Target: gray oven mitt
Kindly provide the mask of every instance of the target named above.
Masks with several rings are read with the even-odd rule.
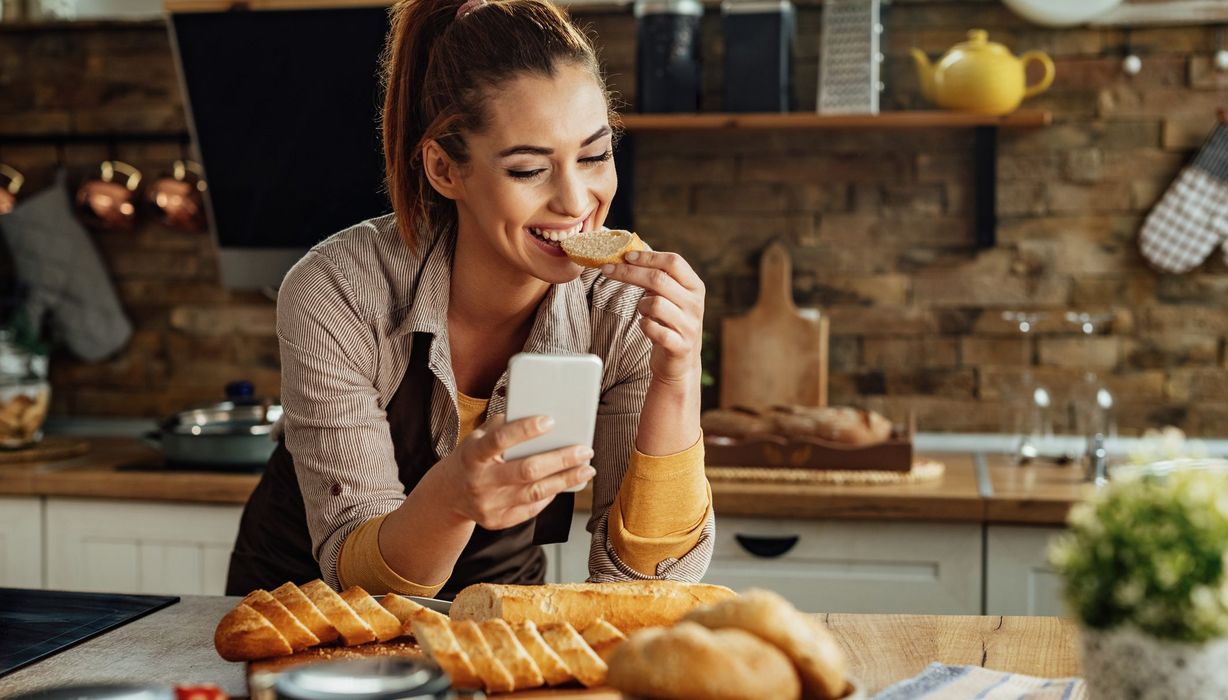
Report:
[[[87,361],[101,360],[122,348],[132,335],[132,327],[125,315],[103,263],[86,231],[75,218],[65,184],[67,175],[62,170],[56,174],[55,185],[20,202],[10,214],[0,216],[0,229],[11,253],[17,276],[29,291],[26,308],[31,323],[37,328],[42,328],[45,314],[50,314],[51,328],[56,338],[62,339],[75,355]]]

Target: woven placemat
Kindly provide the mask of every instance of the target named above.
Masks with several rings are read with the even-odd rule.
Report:
[[[945,474],[945,464],[931,460],[916,460],[909,472],[860,470],[856,471],[842,471],[780,468],[707,466],[705,471],[711,481],[761,482],[845,485],[886,485],[918,483],[939,480]]]
[[[0,464],[35,461],[53,461],[67,459],[79,456],[89,452],[89,442],[76,438],[49,436],[32,446],[13,450],[0,450]]]

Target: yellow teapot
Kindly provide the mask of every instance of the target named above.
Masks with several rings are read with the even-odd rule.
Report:
[[[974,29],[968,32],[968,40],[955,45],[935,64],[931,64],[925,53],[915,48],[910,51],[915,62],[923,95],[931,102],[943,108],[992,115],[1002,115],[1014,111],[1024,98],[1041,93],[1052,84],[1055,74],[1055,67],[1050,57],[1043,52],[1030,51],[1017,58],[1001,44],[988,41],[987,31]],[[1031,85],[1027,85],[1025,74],[1027,63],[1037,61],[1044,69],[1043,78]]]

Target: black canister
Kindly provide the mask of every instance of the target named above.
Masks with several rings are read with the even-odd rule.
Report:
[[[379,656],[357,659],[347,659],[306,665],[291,669],[280,676],[274,685],[275,697],[279,700],[451,700],[457,696],[450,690],[450,680],[435,663],[427,659],[392,656]]]
[[[795,9],[790,0],[724,0],[721,6],[725,50],[724,65],[724,110],[730,112],[787,112],[792,108],[792,58],[795,29]]]
[[[679,112],[697,112],[699,108],[701,64],[700,27],[704,8],[699,0],[636,0],[634,8],[637,24],[637,88],[636,99],[639,112],[648,113]]]

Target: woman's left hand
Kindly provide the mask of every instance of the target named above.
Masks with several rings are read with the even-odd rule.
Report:
[[[652,343],[650,366],[655,381],[666,383],[698,382],[701,374],[701,354],[705,288],[702,281],[685,259],[673,252],[638,251],[626,253],[622,264],[604,266],[601,271],[609,278],[643,288],[646,292],[638,304],[641,328]]]

